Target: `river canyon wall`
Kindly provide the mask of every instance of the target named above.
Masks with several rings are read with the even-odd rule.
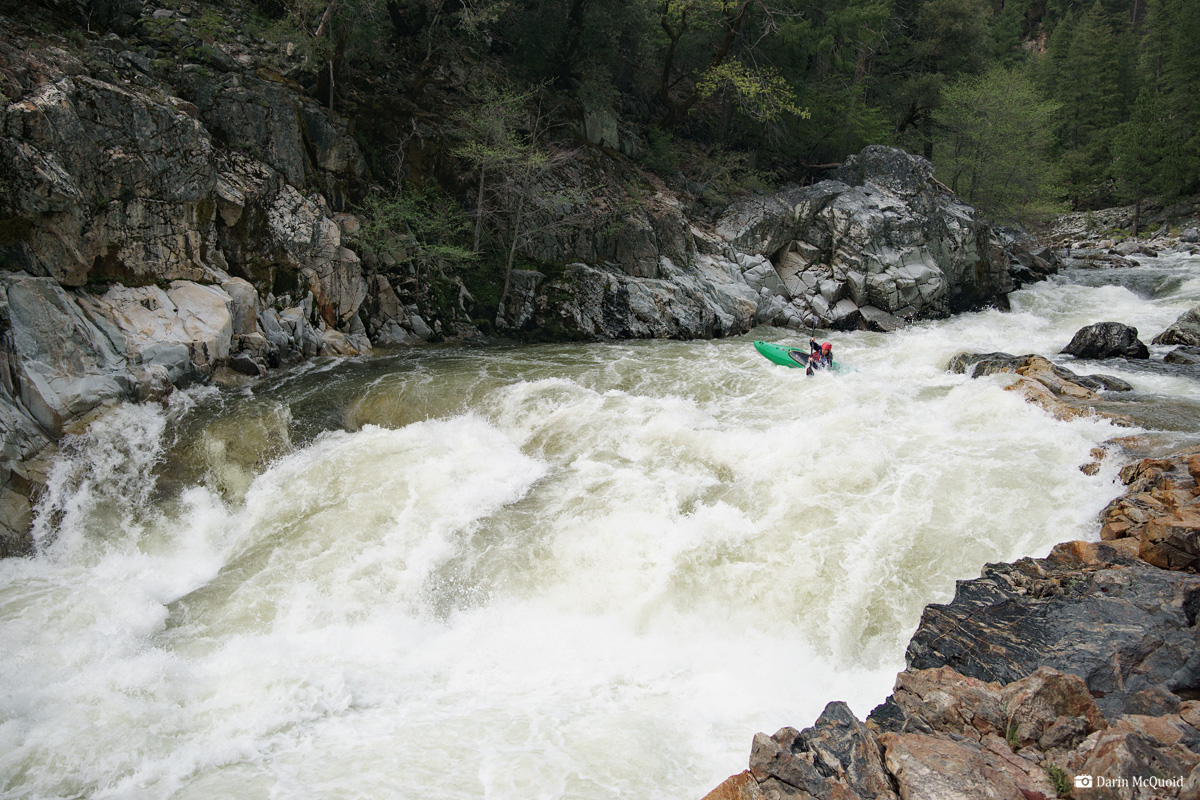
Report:
[[[448,313],[422,305],[411,290],[415,275],[356,240],[361,221],[350,211],[374,181],[350,120],[319,104],[294,82],[262,65],[261,43],[233,33],[221,44],[203,36],[204,6],[62,2],[0,19],[0,552],[27,549],[31,507],[55,441],[116,401],[158,399],[191,382],[262,375],[270,368],[315,356],[345,356],[474,333],[471,287],[456,277],[459,297]],[[602,339],[649,337],[694,338],[741,334],[759,324],[891,329],[907,321],[1004,301],[1016,274],[1027,279],[1054,269],[1047,255],[1019,255],[986,221],[933,180],[930,162],[890,148],[872,147],[847,161],[828,181],[735,200],[716,213],[697,214],[675,193],[588,128],[580,127],[578,157],[545,180],[575,189],[578,208],[563,210],[574,221],[523,243],[524,255],[554,271],[515,270],[512,294],[493,324],[507,334]]]

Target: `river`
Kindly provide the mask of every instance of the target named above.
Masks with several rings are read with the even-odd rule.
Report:
[[[0,562],[0,794],[8,798],[696,798],[745,766],[754,732],[810,725],[828,701],[844,698],[861,718],[887,696],[924,604],[949,599],[956,579],[975,577],[985,562],[1044,555],[1059,540],[1097,537],[1096,514],[1120,491],[1112,458],[1092,477],[1078,469],[1105,440],[1132,433],[1094,418],[1061,423],[1004,388],[1004,376],[972,380],[944,369],[959,351],[1056,354],[1082,325],[1109,319],[1136,325],[1146,342],[1200,300],[1200,258],[1143,259],[1141,268],[1071,273],[1014,294],[1012,312],[982,311],[893,333],[824,333],[847,371],[813,377],[768,363],[749,344],[754,337],[806,345],[804,334],[770,328],[722,341],[549,345],[442,345],[360,360],[315,362],[238,389],[177,392],[169,406],[122,406],[64,446],[37,514],[37,556]],[[1200,404],[1200,383],[1188,376],[1108,362],[1074,369],[1120,375],[1143,397]],[[1167,417],[1146,447],[1193,443],[1197,430]]]

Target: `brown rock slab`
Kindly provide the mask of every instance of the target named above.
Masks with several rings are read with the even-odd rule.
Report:
[[[1015,755],[1004,756],[968,740],[959,741],[922,734],[885,734],[881,739],[885,746],[887,768],[897,779],[901,800],[1027,800],[1031,797],[1053,798],[1056,794],[1053,785],[1040,767]],[[1024,767],[1017,762],[1023,762],[1029,766]]]
[[[750,771],[747,770],[729,777],[701,800],[765,800],[765,796]]]
[[[1139,557],[1152,564],[1167,569],[1195,572],[1200,565],[1200,512],[1192,508],[1187,508],[1170,515],[1151,520],[1142,528]]]

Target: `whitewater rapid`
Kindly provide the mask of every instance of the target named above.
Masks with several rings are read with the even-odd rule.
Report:
[[[1109,319],[1137,326],[1146,342],[1200,300],[1197,260],[1177,257],[1120,276],[1133,290],[1081,274],[1017,292],[1011,312],[983,311],[894,333],[823,333],[849,371],[809,378],[757,356],[751,338],[807,344],[802,333],[764,329],[734,340],[538,346],[444,346],[355,361],[317,362],[237,391],[207,388],[177,394],[169,406],[122,406],[63,447],[37,515],[37,556],[0,562],[0,795],[13,798],[697,798],[745,765],[754,732],[810,725],[828,701],[843,698],[861,717],[887,696],[924,604],[949,599],[957,579],[975,577],[985,562],[1044,555],[1057,541],[1097,536],[1096,514],[1119,492],[1111,459],[1092,477],[1080,471],[1097,445],[1132,432],[1094,418],[1061,423],[1007,391],[1004,376],[974,380],[944,370],[958,351],[1056,354],[1080,326]],[[1194,380],[1106,364],[1097,370],[1120,375],[1145,395],[1200,399]]]

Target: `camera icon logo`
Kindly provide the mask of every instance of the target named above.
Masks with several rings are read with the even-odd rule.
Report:
[[[1094,781],[1093,776],[1087,775],[1078,775],[1074,777],[1074,788],[1092,788]]]

